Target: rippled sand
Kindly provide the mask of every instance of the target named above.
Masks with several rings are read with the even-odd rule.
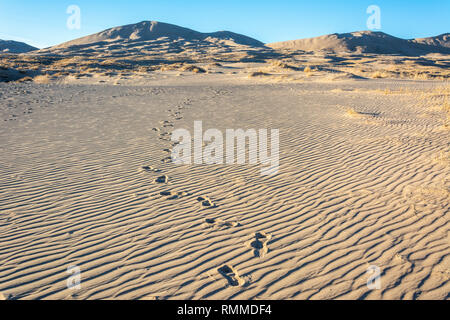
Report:
[[[181,78],[168,83],[163,81],[137,85],[39,84],[0,84],[0,291],[6,299],[406,299],[448,299],[450,290],[449,229],[449,133],[442,104],[446,83],[380,80],[319,83],[270,83],[238,80],[190,82]],[[258,165],[205,165],[177,166],[167,161],[170,132],[178,127],[192,130],[194,120],[202,120],[204,128],[278,128],[280,132],[280,169],[276,176],[261,176]],[[81,290],[68,290],[67,285],[67,267],[77,265],[81,271]],[[366,285],[371,264],[381,269],[381,290],[370,290]],[[201,199],[209,199],[215,206],[205,206]]]

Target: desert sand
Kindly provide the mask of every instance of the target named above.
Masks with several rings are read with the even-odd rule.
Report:
[[[373,53],[282,52],[266,47],[237,43],[231,39],[212,39],[196,33],[190,40],[202,45],[190,45],[187,40],[155,39],[144,33],[144,44],[133,42],[116,48],[116,53],[112,43],[95,49],[77,43],[75,49],[64,45],[34,54],[1,56],[4,73],[16,71],[16,81],[0,83],[0,296],[4,299],[438,299],[450,299],[450,247],[449,238],[450,180],[448,55],[433,53],[422,56],[377,55]],[[261,176],[259,165],[174,165],[168,158],[173,145],[169,137],[176,128],[192,129],[195,120],[202,120],[204,128],[278,128],[280,132],[280,166],[277,175]],[[378,266],[381,271],[381,288],[375,291],[367,287],[369,266]],[[69,266],[79,266],[82,284],[78,291],[67,288]],[[152,65],[146,62],[156,57],[158,40],[165,60]],[[120,37],[142,34],[135,30]],[[45,54],[56,49],[57,56]]]

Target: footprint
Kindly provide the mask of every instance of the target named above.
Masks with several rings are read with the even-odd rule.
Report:
[[[170,200],[174,200],[179,199],[181,198],[189,195],[189,193],[182,191],[184,192],[178,192],[164,191],[160,193],[160,195],[168,197],[167,199]]]
[[[236,270],[232,267],[228,265],[225,265],[217,270],[224,277],[225,277],[231,286],[239,286],[243,284],[244,280],[240,277],[239,276]]]
[[[240,226],[240,223],[236,221],[223,221],[222,219],[218,218],[208,218],[204,220],[206,224],[215,228],[228,227],[228,228]]]
[[[254,253],[255,257],[264,257],[268,252],[267,242],[271,239],[271,235],[267,234],[263,232],[258,232],[256,233],[255,234],[255,240],[250,243],[250,246],[254,249]]]
[[[169,177],[165,175],[163,176],[158,177],[155,181],[157,183],[165,183],[167,184],[169,180]]]
[[[1,291],[0,293],[0,301],[4,301],[9,300],[10,296],[6,294],[3,294]]]
[[[213,219],[205,219],[205,222],[208,224],[212,225],[216,225],[216,219],[212,218]]]
[[[240,226],[240,223],[236,221],[227,221],[223,222],[222,226],[231,227],[236,227]]]
[[[201,202],[202,206],[207,207],[208,207],[212,208],[217,207],[208,197],[200,196],[202,197],[198,197],[197,200],[199,202]]]
[[[159,135],[160,138],[166,138],[170,136],[171,134],[168,132],[161,132]]]
[[[162,121],[158,122],[162,125],[163,128],[169,127],[173,127],[174,126],[172,122],[170,121],[164,120],[166,121]]]
[[[152,167],[150,166],[144,166],[141,168],[145,171],[150,172],[160,172],[160,170]]]
[[[163,163],[171,163],[172,161],[172,157],[167,157],[165,158],[164,158],[160,161]]]

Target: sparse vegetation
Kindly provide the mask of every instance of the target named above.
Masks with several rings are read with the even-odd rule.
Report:
[[[385,78],[387,77],[386,73],[385,73],[381,71],[377,71],[373,73],[371,77],[374,79]]]
[[[348,108],[346,111],[347,115],[351,116],[352,117],[361,117],[362,115],[361,113],[352,108]]]
[[[206,70],[200,67],[193,65],[184,65],[178,70],[183,71],[188,71],[196,73],[206,73]]]
[[[269,76],[270,74],[260,70],[259,71],[253,72],[252,71],[249,75],[249,77],[256,77],[265,76]]]

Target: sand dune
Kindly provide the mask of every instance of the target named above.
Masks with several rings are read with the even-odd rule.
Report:
[[[419,43],[436,46],[439,47],[445,47],[450,48],[450,33],[447,33],[434,37],[420,38],[412,40],[413,41]]]
[[[210,33],[203,33],[186,28],[166,23],[154,21],[144,21],[139,23],[116,27],[88,36],[74,40],[46,49],[40,52],[54,52],[63,49],[75,50],[78,47],[89,47],[96,46],[97,50],[101,50],[109,43],[114,43],[116,46],[123,42],[141,42],[152,41],[160,39],[166,41],[177,41],[181,39],[186,42],[193,41],[204,41],[208,42],[227,41],[240,45],[245,45],[250,46],[261,47],[265,44],[259,41],[246,36],[227,31],[221,31]]]
[[[0,53],[24,53],[33,51],[39,49],[25,43],[9,40],[1,40],[0,38]]]
[[[364,31],[359,32],[338,34],[333,34],[312,38],[287,41],[268,44],[268,46],[277,49],[284,49],[308,51],[348,52],[387,54],[397,54],[411,56],[417,56],[432,53],[439,53],[450,54],[448,38],[448,34],[436,37],[423,39],[405,40],[391,36],[382,32]]]
[[[410,40],[399,39],[380,32],[359,32],[329,35],[316,38],[290,41],[266,45],[256,40],[239,34],[224,31],[209,33],[203,33],[166,23],[145,21],[140,23],[117,27],[52,47],[21,55],[0,55],[0,81],[32,81],[40,83],[62,82],[66,83],[87,80],[96,83],[118,83],[122,80],[158,79],[161,73],[167,73],[169,77],[174,75],[183,76],[187,73],[207,74],[212,73],[234,76],[240,74],[244,77],[276,82],[281,81],[333,81],[351,79],[367,79],[376,78],[438,80],[450,79],[449,60],[448,34],[430,38]]]

